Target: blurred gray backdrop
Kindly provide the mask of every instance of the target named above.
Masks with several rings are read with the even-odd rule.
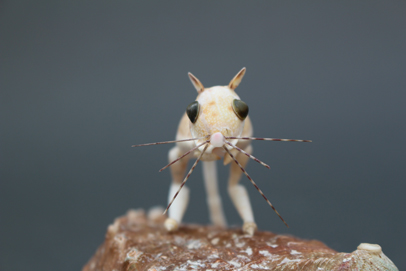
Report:
[[[291,226],[288,230],[244,176],[241,181],[248,187],[259,229],[322,241],[338,251],[351,252],[362,242],[377,243],[401,270],[406,268],[405,154],[406,48],[406,6],[404,1],[296,1],[170,1],[119,2],[115,1],[0,1],[0,90],[1,114],[0,177],[0,270],[80,270],[102,242],[108,224],[131,208],[150,208],[157,205],[165,206],[170,182],[169,170],[157,173],[167,162],[167,152],[173,146],[163,145],[133,149],[134,144],[174,139],[179,119],[188,104],[195,99],[196,93],[187,76],[188,71],[193,72],[205,86],[226,85],[243,66],[247,67],[247,74],[236,91],[249,106],[256,136],[312,139],[314,143],[253,142],[254,154],[272,167],[268,170],[253,162],[249,163],[247,170]],[[192,195],[184,221],[188,223],[209,223],[200,165],[188,182]],[[226,192],[228,168],[219,166],[220,186],[229,224],[240,227],[241,221]]]

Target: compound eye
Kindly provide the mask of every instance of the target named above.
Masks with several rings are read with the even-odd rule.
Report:
[[[240,100],[234,99],[232,105],[233,109],[235,113],[239,119],[243,120],[247,117],[249,110],[248,105],[244,102]]]
[[[199,113],[200,106],[199,105],[198,101],[195,101],[188,105],[188,108],[187,106],[186,111],[187,115],[192,123],[195,123],[198,117]]]

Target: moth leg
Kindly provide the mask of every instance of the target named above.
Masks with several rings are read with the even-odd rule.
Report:
[[[207,194],[207,202],[209,209],[211,221],[216,226],[226,227],[227,223],[224,214],[222,205],[221,198],[218,191],[217,170],[216,163],[218,161],[203,161],[203,173]]]
[[[178,195],[176,199],[172,204],[169,210],[168,218],[166,220],[164,224],[165,228],[169,231],[173,231],[177,230],[181,222],[187,207],[189,200],[189,191],[188,187],[184,186]],[[178,161],[171,166],[170,167],[172,178],[172,182],[169,191],[168,199],[168,203],[170,202],[182,183],[186,170],[190,155],[187,156]],[[183,154],[179,146],[174,146],[169,152],[169,162],[172,162]]]
[[[229,178],[228,191],[231,198],[238,212],[244,223],[242,228],[244,233],[252,236],[257,228],[254,217],[248,194],[246,189],[243,185],[239,184],[241,177],[242,171],[236,163],[232,162],[230,166],[230,174]],[[236,158],[242,166],[244,169],[249,159],[246,155],[239,153]],[[252,153],[252,146],[249,145],[243,150],[250,154]]]

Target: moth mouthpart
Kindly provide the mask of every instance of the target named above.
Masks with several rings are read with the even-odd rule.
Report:
[[[225,143],[225,137],[219,132],[217,132],[212,135],[211,134],[210,140],[210,144],[214,147],[222,147]]]

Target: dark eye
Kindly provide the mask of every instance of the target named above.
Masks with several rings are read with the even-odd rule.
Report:
[[[234,99],[232,105],[234,111],[239,119],[243,120],[247,117],[249,110],[248,105],[244,102],[240,100]]]
[[[198,117],[199,113],[199,106],[200,108],[198,101],[195,101],[188,105],[188,108],[187,106],[186,111],[187,115],[192,123],[195,123]]]

